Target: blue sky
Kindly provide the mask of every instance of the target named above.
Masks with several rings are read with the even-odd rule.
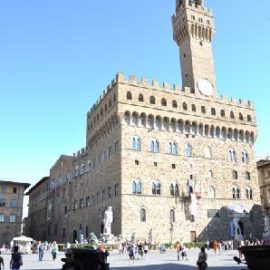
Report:
[[[0,125],[0,179],[34,183],[49,174],[49,170],[56,160],[62,154],[71,154],[85,146],[86,120],[86,113],[118,71],[139,76],[177,84],[181,83],[178,49],[172,38],[171,16],[174,11],[175,0],[116,0],[112,1],[88,0],[48,0],[44,1],[30,0],[0,1]],[[207,6],[213,9],[216,20],[216,36],[213,43],[217,81],[218,93],[226,96],[253,100],[256,106],[259,136],[256,145],[257,156],[270,153],[269,139],[270,135],[269,119],[270,81],[270,0],[262,0],[258,2],[242,0],[229,0],[223,1],[207,0]]]

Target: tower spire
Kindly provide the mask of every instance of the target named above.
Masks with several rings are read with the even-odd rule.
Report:
[[[180,49],[180,58],[182,78],[182,86],[190,88],[192,92],[200,92],[202,95],[207,96],[214,95],[216,91],[215,73],[211,42],[215,32],[213,13],[205,7],[205,0],[176,0],[176,14],[172,17],[173,31],[173,37]]]

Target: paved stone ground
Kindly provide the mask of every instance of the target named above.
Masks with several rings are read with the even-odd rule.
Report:
[[[135,261],[134,264],[129,259],[127,254],[119,254],[116,252],[112,252],[108,258],[111,270],[197,270],[196,262],[199,251],[198,249],[187,250],[188,257],[188,261],[176,261],[176,251],[169,251],[165,254],[161,254],[157,251],[150,251],[148,255],[147,259],[143,258]],[[23,255],[23,265],[20,269],[31,270],[36,270],[34,269],[44,270],[48,269],[55,270],[61,269],[63,264],[60,259],[64,257],[64,253],[59,253],[56,260],[54,262],[49,252],[44,254],[44,259],[42,262],[38,261],[38,254]],[[239,266],[234,262],[232,258],[237,255],[237,251],[229,251],[225,252],[220,255],[215,255],[212,250],[207,251],[208,257],[208,262],[209,270],[240,270],[246,268],[243,266]],[[9,269],[10,254],[4,254],[5,269]]]

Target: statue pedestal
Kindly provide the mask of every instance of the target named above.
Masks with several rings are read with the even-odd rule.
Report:
[[[103,234],[102,236],[102,240],[107,243],[109,244],[113,244],[117,241],[115,241],[115,236],[112,234]]]

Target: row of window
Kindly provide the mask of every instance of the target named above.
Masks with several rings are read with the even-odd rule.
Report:
[[[118,196],[119,192],[119,188],[118,184],[115,184],[114,187],[108,187],[106,191],[105,188],[102,192],[98,192],[94,195],[90,196],[88,196],[84,199],[85,198],[82,198],[78,201],[79,200],[75,200],[73,204],[73,209],[75,210],[79,208],[82,208],[92,206],[103,202],[107,200],[107,199],[111,199],[113,196],[116,197]],[[68,210],[66,206],[65,207],[64,211],[66,215]]]
[[[104,152],[100,154],[92,161],[89,160],[86,164],[83,163],[79,166],[78,164],[75,168],[75,172],[74,176],[77,177],[82,174],[87,173],[96,168],[97,166],[98,165],[110,158],[112,155],[113,154],[119,151],[119,142],[115,140],[114,145],[110,145]]]
[[[126,124],[131,125],[153,129],[170,131],[185,134],[188,138],[190,134],[193,137],[198,136],[202,136],[224,140],[228,139],[238,141],[250,143],[254,143],[255,139],[255,135],[254,132],[247,131],[224,127],[216,126],[200,123],[194,122],[196,121],[191,122],[188,120],[184,121],[182,118],[178,120],[174,118],[169,119],[168,117],[154,116],[150,114],[148,116],[144,113],[139,114],[136,112],[131,113],[127,110],[124,115],[124,120]]]
[[[12,187],[11,190],[7,187],[9,186],[2,186],[1,188],[1,192],[4,193],[8,193],[9,192],[15,194],[17,193],[17,187]]]
[[[176,100],[173,100],[171,106],[173,108],[177,109],[177,108],[181,107],[184,111],[188,111],[189,110],[188,105],[186,102],[183,102],[179,107],[179,105]],[[215,108],[211,108],[210,110],[210,114],[213,116],[219,115],[216,109]],[[149,101],[149,103],[155,105],[156,103],[156,99],[154,96],[150,96]],[[164,98],[162,98],[160,102],[161,106],[167,107],[167,100]],[[199,112],[203,114],[207,114],[207,110],[205,106],[201,106]],[[229,115],[231,119],[236,119],[236,116],[234,111],[230,111]],[[219,113],[220,116],[222,117],[226,117],[226,113],[224,109],[221,109]],[[238,114],[238,118],[240,121],[244,121],[244,117],[242,113],[240,111]],[[126,97],[128,101],[129,100],[132,100],[132,94],[129,90]],[[191,111],[193,112],[197,112],[197,108],[195,104],[192,104],[191,107]],[[144,96],[141,94],[139,94],[138,99],[139,102],[144,102]],[[252,120],[251,115],[247,115],[246,118],[247,118],[247,122],[252,122]]]
[[[139,195],[142,194],[142,181],[140,180],[134,180],[131,184],[131,193],[135,195]],[[169,185],[170,190],[170,196],[173,197],[179,197],[180,195],[179,186],[176,182],[174,182]],[[151,185],[152,195],[161,195],[161,185],[160,181],[153,181]],[[213,186],[209,186],[207,191],[208,195],[208,198],[212,199],[216,198],[216,190]],[[233,186],[232,191],[232,198],[235,199],[240,199],[240,188],[236,186]],[[252,188],[248,187],[245,189],[246,195],[246,199],[251,200],[253,199],[252,192]],[[192,186],[188,186],[188,193],[191,194],[193,193],[193,188]]]
[[[6,199],[0,199],[0,207],[8,207],[8,202]],[[17,201],[16,199],[12,199],[11,201],[10,199],[10,203],[9,206],[12,208],[16,208],[17,206]]]
[[[149,151],[155,153],[159,153],[160,151],[160,144],[158,140],[154,139],[151,139],[149,145]],[[131,147],[133,150],[140,151],[141,149],[141,140],[138,136],[134,136],[131,140]],[[169,154],[176,155],[178,154],[178,146],[176,142],[170,141],[172,142],[168,142],[168,149],[167,153]],[[229,161],[233,162],[237,162],[237,155],[235,150],[233,149],[229,149],[228,152],[228,157]],[[184,156],[189,157],[193,156],[192,155],[192,147],[190,144],[186,144],[184,148]],[[241,152],[241,160],[244,164],[249,162],[249,157],[248,153],[245,150]],[[204,148],[204,157],[207,158],[212,158],[212,150],[210,146],[208,146]]]
[[[16,222],[16,215],[10,215],[9,218],[9,222],[12,223]],[[0,213],[0,222],[3,222],[1,223],[5,222],[5,218],[4,214]]]
[[[112,106],[112,101],[113,100],[109,99],[108,103],[105,104],[103,109],[102,107],[99,112],[96,115],[93,120],[93,122],[91,122],[91,129],[93,126],[93,124],[97,124],[95,123],[99,121],[102,116],[103,118],[104,113],[106,113],[108,109]],[[116,94],[114,94],[113,99],[114,104],[116,101]]]

